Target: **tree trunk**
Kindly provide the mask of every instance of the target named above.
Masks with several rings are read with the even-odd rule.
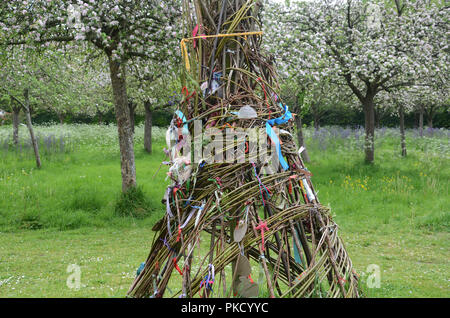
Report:
[[[428,127],[431,128],[433,128],[433,119],[435,112],[435,108],[432,106],[430,106],[429,109],[429,111],[426,111]]]
[[[135,132],[135,108],[136,108],[135,104],[131,101],[129,101],[128,104],[130,116],[130,122],[131,130],[134,135]]]
[[[122,189],[123,192],[127,192],[131,188],[136,186],[136,173],[134,149],[133,138],[130,122],[130,114],[128,106],[128,102],[126,88],[125,69],[120,62],[116,61],[109,57],[109,64],[112,87],[114,97],[114,101],[118,132],[121,161]]]
[[[423,125],[424,113],[424,109],[423,105],[421,105],[419,111],[419,133],[420,137],[423,137]]]
[[[368,163],[373,163],[374,159],[374,135],[375,125],[374,102],[374,97],[371,95],[367,95],[363,103],[364,112],[365,116],[365,161]]]
[[[13,130],[13,141],[14,145],[18,145],[19,141],[19,128],[20,120],[19,122],[20,107],[14,107],[12,108],[13,112],[12,116]]]
[[[146,151],[150,154],[152,153],[152,111],[151,106],[149,101],[145,101],[144,103],[145,113],[145,117],[144,138],[144,147]]]
[[[61,125],[65,124],[64,123],[65,115],[60,113],[56,114],[58,115],[58,118]]]
[[[319,113],[317,108],[316,110],[316,105],[318,108],[318,105],[314,103],[311,106],[311,110],[313,118],[314,124],[313,123],[315,131],[318,131],[320,127],[319,123],[320,119]]]
[[[34,150],[37,168],[41,168],[41,163],[37,140],[36,140],[33,128],[31,118],[29,99],[29,90],[24,88],[24,92],[25,106],[24,108],[26,117],[27,128],[28,127],[32,144]]]
[[[406,157],[407,153],[405,137],[405,133],[404,116],[404,107],[402,103],[399,107],[400,126],[401,142],[402,156],[405,157]]]
[[[314,121],[314,127],[315,131],[318,131],[320,128],[319,122],[318,118],[315,118]]]
[[[374,114],[375,128],[381,128],[381,122],[384,117],[384,115],[383,110],[379,107],[374,107]]]
[[[300,106],[298,95],[296,98],[296,111],[297,115],[295,117],[295,121],[297,128],[297,132],[298,146],[301,147],[303,146],[304,148],[303,152],[301,154],[302,159],[306,162],[310,162],[310,158],[304,142],[304,140],[302,128],[301,109],[301,104]]]

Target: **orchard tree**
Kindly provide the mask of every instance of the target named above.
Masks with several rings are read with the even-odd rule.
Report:
[[[71,108],[71,103],[67,103],[67,107],[61,106],[66,110],[67,114],[78,115],[86,115],[92,117],[98,116],[98,124],[103,123],[103,118],[106,113],[114,109],[110,77],[107,70],[108,62],[104,55],[83,56],[79,54],[69,54],[66,63],[69,70],[66,75],[72,77],[72,82],[69,88],[78,95],[75,104]]]
[[[448,7],[440,7],[433,2],[422,0],[411,2],[398,0],[382,1],[323,0],[321,1],[290,1],[289,7],[267,1],[266,6],[268,16],[267,21],[272,22],[268,27],[273,37],[277,37],[277,55],[284,64],[292,64],[300,75],[309,74],[318,81],[324,77],[335,83],[344,84],[358,99],[365,115],[365,161],[374,162],[375,97],[379,92],[411,85],[418,79],[426,75],[429,70],[438,67],[436,61],[440,61],[448,48],[446,38],[448,14]]]
[[[427,119],[427,125],[429,128],[433,128],[433,120],[436,114],[440,112],[450,110],[450,98],[449,94],[450,88],[447,84],[447,86],[440,86],[436,88],[431,90],[430,94],[428,96],[428,101],[424,109]]]
[[[130,122],[130,114],[128,110],[128,102],[126,80],[126,73],[127,65],[133,57],[140,57],[148,59],[149,63],[165,63],[157,58],[162,54],[178,46],[176,20],[179,15],[178,1],[163,2],[154,0],[61,0],[57,1],[39,0],[12,0],[1,2],[0,7],[0,27],[2,31],[0,41],[5,45],[22,45],[37,46],[42,49],[54,42],[62,44],[75,42],[89,44],[90,49],[97,49],[107,56],[117,123],[121,160],[122,189],[125,193],[130,188],[136,186],[136,174],[133,139]]]
[[[13,111],[13,142],[18,145],[19,117],[20,110],[24,110],[26,122],[30,135],[31,142],[35,155],[37,169],[42,167],[38,144],[34,132],[31,116],[31,103],[36,104],[36,95],[30,95],[30,88],[34,88],[42,85],[42,73],[40,70],[40,64],[47,60],[49,56],[42,56],[40,60],[34,59],[35,56],[30,50],[23,49],[12,51],[7,54],[3,51],[0,57],[0,72],[4,79],[0,84],[0,91],[11,98],[11,107]],[[38,91],[32,89],[32,93]]]
[[[51,57],[46,59],[43,64],[41,55],[35,59],[40,63],[36,74],[39,80],[34,88],[35,93],[42,109],[45,109],[56,114],[62,125],[66,116],[81,113],[88,113],[88,106],[96,101],[97,86],[98,78],[89,78],[86,73],[86,68],[81,57],[74,52],[69,55],[60,53],[54,50],[48,50],[44,53],[52,52]]]
[[[176,104],[176,101],[180,100],[179,95],[181,90],[176,69],[172,66],[177,64],[178,59],[175,55],[166,57],[174,61],[168,65],[147,65],[141,60],[133,64],[130,70],[130,94],[135,101],[139,111],[145,113],[144,134],[144,148],[150,155],[152,152],[152,137],[153,115],[154,111],[162,110],[171,111]],[[130,109],[130,113],[136,109]]]
[[[387,91],[383,91],[378,94],[376,98],[376,103],[383,106],[384,111],[389,112],[393,114],[397,114],[399,118],[400,141],[401,149],[401,153],[402,157],[406,157],[407,155],[406,137],[405,130],[405,119],[404,121],[405,114],[413,112],[414,106],[414,91],[413,87],[405,87]]]
[[[348,92],[340,86],[332,83],[325,78],[323,78],[319,81],[311,81],[307,87],[305,98],[305,110],[311,114],[313,118],[315,131],[320,128],[320,120],[328,113],[334,109],[338,108],[341,104],[349,99]]]
[[[437,113],[443,110],[448,110],[450,106],[450,98],[449,94],[450,90],[450,84],[449,71],[448,69],[442,74],[432,74],[422,81],[418,82],[413,88],[414,95],[413,95],[412,99],[414,103],[414,108],[419,114],[419,126],[420,136],[423,136],[424,118],[425,114],[427,118],[427,125],[429,128],[433,128],[433,119]]]

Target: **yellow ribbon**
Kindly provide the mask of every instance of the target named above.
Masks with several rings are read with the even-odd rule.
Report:
[[[252,32],[231,33],[227,34],[207,35],[201,35],[193,37],[188,38],[184,38],[182,39],[180,44],[182,56],[185,62],[185,64],[187,71],[190,71],[190,65],[187,48],[186,43],[187,41],[191,41],[197,39],[207,38],[222,37],[244,36],[246,40],[248,35],[261,35],[264,33],[261,31],[254,31]]]

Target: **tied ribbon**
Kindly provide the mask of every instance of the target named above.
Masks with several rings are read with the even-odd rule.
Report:
[[[179,224],[178,230],[178,234],[176,240],[176,242],[179,242],[181,237],[182,231],[182,229],[180,225]]]
[[[197,24],[194,28],[192,34],[192,35],[194,38],[196,37],[199,30],[199,25]],[[196,47],[196,41],[197,43],[196,39],[193,40],[193,46],[195,50]],[[205,36],[205,34],[201,34],[200,36]]]
[[[170,251],[176,254],[177,252],[172,248],[171,247],[165,238],[164,239],[160,238],[160,239],[163,243],[168,249]]]
[[[176,186],[174,187],[173,188],[173,193],[174,199],[176,195],[178,191],[179,191],[182,198],[185,197],[186,197],[186,196],[183,191],[181,187]]]
[[[186,122],[186,118],[184,114],[179,110],[177,110],[176,112],[175,110],[175,115],[181,120],[180,127],[182,122],[183,126],[183,129],[182,134],[187,135],[189,133],[188,126]],[[195,93],[194,91],[193,95]],[[187,92],[187,89],[186,90]]]
[[[271,193],[262,182],[259,177],[256,170],[256,166],[253,162],[252,165],[254,169],[254,173],[259,183],[260,192],[262,197],[263,204],[265,207],[265,201],[264,197],[263,190],[264,189],[268,198],[270,198],[270,195]]]
[[[177,263],[177,259],[175,256],[173,259],[174,266],[177,271],[178,271],[181,276],[183,276],[183,272],[182,272]]]
[[[211,292],[212,290],[212,286],[215,280],[215,271],[214,266],[213,264],[209,264],[209,268],[208,273],[205,277],[200,284],[199,294],[200,298],[202,298],[201,294],[201,290],[205,285],[205,288],[210,290]]]
[[[208,276],[210,275],[206,275],[204,279],[201,283],[200,285],[199,294],[200,298],[202,298],[201,293],[201,291],[203,287],[204,284],[205,286],[205,288],[210,290],[211,292],[212,290],[212,284],[215,282],[212,280],[208,280]]]
[[[301,187],[303,195],[305,202],[305,203],[309,203],[309,201],[306,194],[306,190],[305,189],[302,181],[299,181],[299,183]]]
[[[223,127],[218,129],[222,131],[223,129],[230,128],[232,132],[234,129],[234,127],[228,123],[227,123],[223,126],[221,126]]]
[[[185,85],[182,89],[182,94],[186,95],[185,96],[185,101],[188,102],[189,102],[190,99],[195,95],[196,95],[196,91],[193,91],[191,95],[189,95],[189,92],[186,86]]]
[[[265,221],[263,222],[260,218],[259,223],[259,224],[256,228],[255,226],[255,230],[260,231],[261,231],[262,246],[262,250],[264,253],[265,249],[265,241],[264,232],[269,230],[269,228],[267,226],[267,222]]]
[[[295,175],[293,175],[289,177],[289,190],[288,188],[289,194],[292,194],[293,192],[292,180],[294,179],[294,180],[299,176]]]
[[[289,169],[289,165],[288,164],[284,158],[281,152],[280,140],[279,139],[272,127],[275,125],[279,125],[287,123],[289,120],[293,118],[292,113],[289,111],[287,106],[284,106],[280,103],[279,105],[284,108],[285,112],[283,116],[273,119],[267,121],[266,124],[266,132],[268,136],[272,141],[275,145],[279,160],[282,167],[285,171]]]
[[[170,197],[171,187],[168,187],[166,193],[166,211],[170,218],[173,218],[173,213],[171,212],[170,203]]]
[[[203,210],[203,207],[201,206],[194,206],[192,205],[190,206],[192,209],[190,213],[183,224],[184,225],[179,226],[179,234],[181,237],[181,230],[188,224],[192,217],[196,209],[199,210]]]
[[[213,181],[216,185],[219,190],[221,189],[221,184],[222,186],[221,179],[218,177],[217,177],[213,179],[208,179],[208,181]]]

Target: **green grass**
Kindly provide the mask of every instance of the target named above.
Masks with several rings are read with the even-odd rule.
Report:
[[[61,230],[74,229],[86,226],[110,226],[128,224],[135,222],[134,218],[118,218],[115,208],[121,196],[121,180],[119,155],[113,136],[103,135],[105,139],[110,138],[105,144],[96,146],[97,140],[92,140],[90,136],[84,137],[76,148],[69,152],[56,153],[49,156],[42,156],[43,168],[37,171],[32,154],[22,155],[22,159],[17,160],[18,155],[13,152],[0,152],[0,228],[6,231],[31,228],[55,228]],[[139,185],[148,202],[147,214],[151,217],[145,221],[153,221],[159,217],[161,196],[166,187],[165,174],[164,168],[154,177],[157,168],[164,159],[161,141],[154,144],[155,154],[150,156],[144,151],[139,138],[142,132],[138,131],[136,141],[136,168],[140,181]],[[115,129],[108,129],[107,134],[116,134]],[[102,134],[104,128],[99,128],[97,134]],[[26,132],[21,130],[22,136],[26,137]]]
[[[136,162],[138,182],[146,204],[147,216],[143,218],[120,216],[117,212],[121,186],[119,158],[114,127],[65,126],[67,127],[37,127],[42,134],[60,130],[72,131],[65,151],[46,152],[42,157],[43,168],[36,171],[31,153],[0,150],[0,297],[124,297],[139,264],[146,259],[152,239],[151,225],[165,212],[161,200],[167,184],[164,167],[154,176],[164,158],[161,132],[154,146],[154,154],[150,156],[143,151],[141,126],[136,131]],[[433,137],[418,139],[408,134],[408,158],[400,158],[396,135],[388,134],[376,141],[376,164],[368,165],[363,162],[362,152],[354,141],[336,138],[321,146],[313,138],[310,130],[306,134],[312,162],[307,165],[313,176],[313,181],[321,203],[330,206],[356,270],[361,276],[362,287],[369,297],[448,297],[450,293],[450,269],[448,261],[450,255],[449,198],[448,192],[450,169],[448,162],[448,137]],[[81,290],[74,290],[66,286],[69,264],[78,264],[81,270]],[[366,281],[370,264],[379,265],[381,277],[381,288],[367,288]],[[0,137],[8,131],[9,127],[0,127]],[[26,137],[26,131],[21,130],[22,136]]]
[[[28,231],[16,233],[0,233],[2,243],[0,247],[0,297],[124,297],[134,277],[137,267],[147,256],[150,246],[150,231],[145,228],[135,228],[131,227],[94,229],[85,227],[75,230],[60,231],[50,230]],[[80,278],[81,287],[79,290],[67,288],[67,280],[70,274],[66,271],[71,263],[80,266],[81,273]]]

